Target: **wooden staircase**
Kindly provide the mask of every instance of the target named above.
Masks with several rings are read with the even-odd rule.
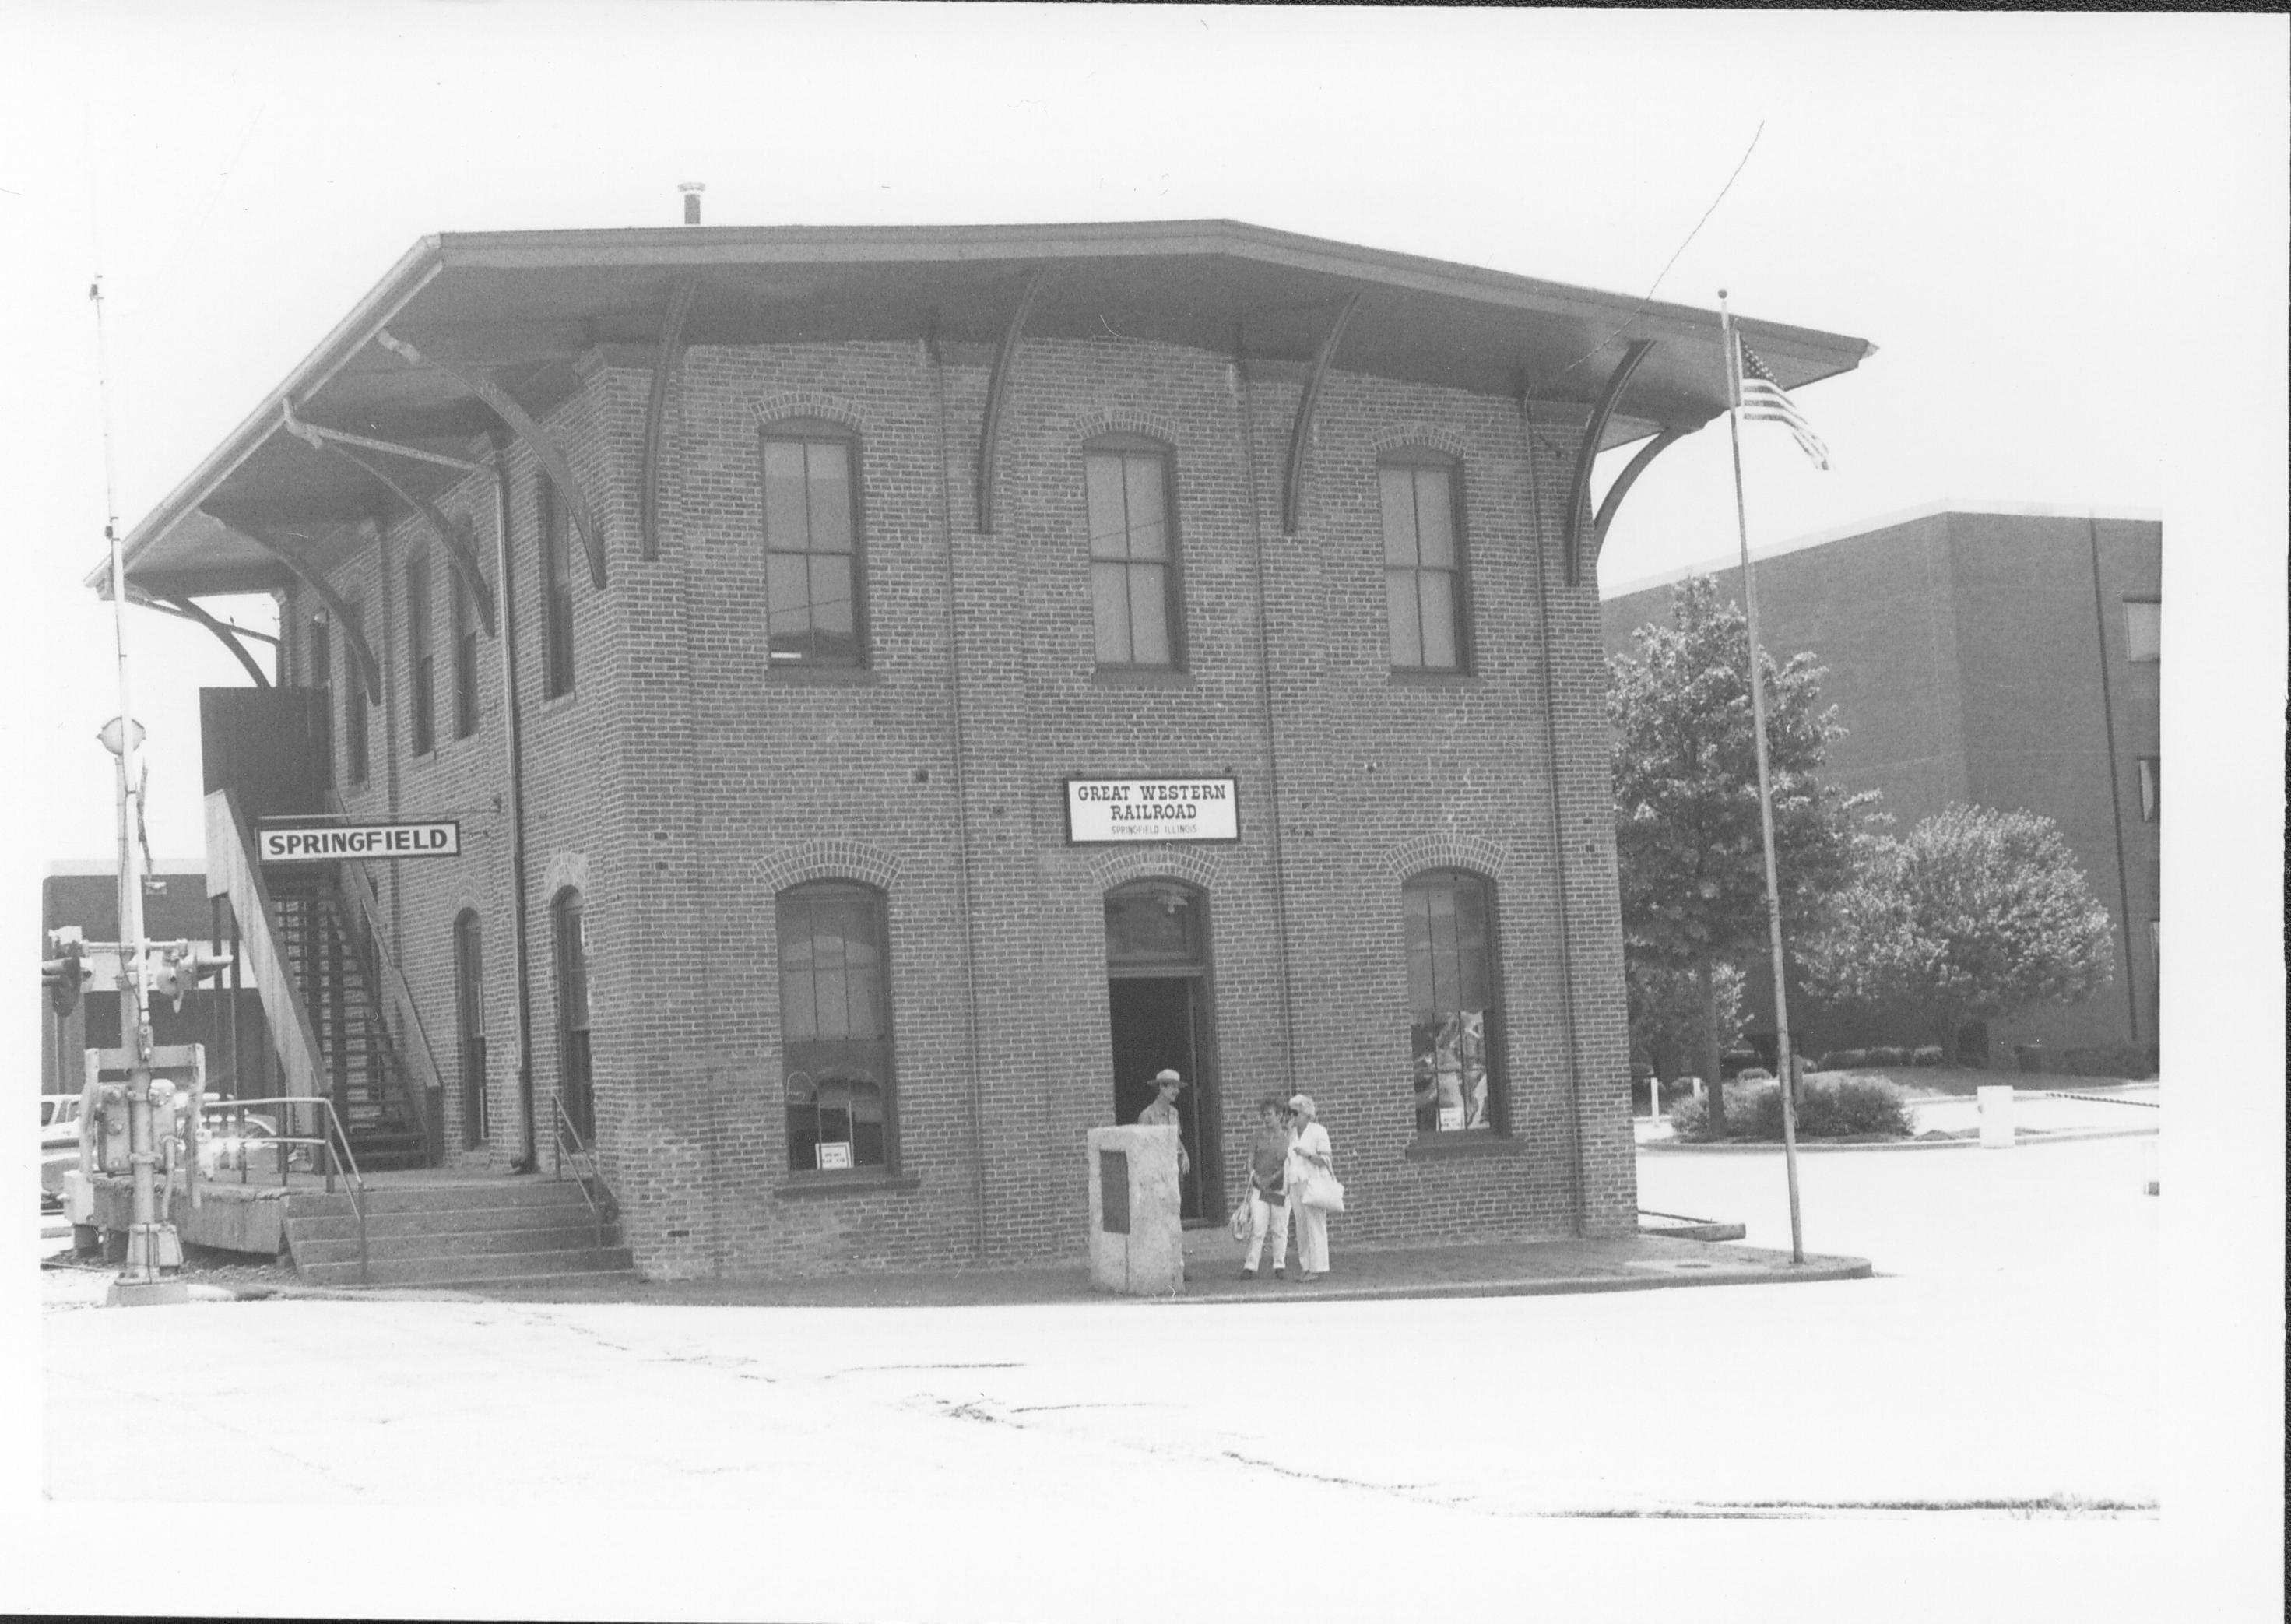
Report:
[[[365,1209],[366,1261],[362,1280],[358,1215],[350,1194],[298,1191],[287,1200],[284,1226],[287,1248],[300,1277],[310,1284],[341,1287],[438,1286],[478,1288],[510,1282],[565,1282],[635,1277],[631,1257],[608,1210],[600,1216],[578,1180],[527,1177],[462,1178],[432,1184],[369,1184],[359,1199]]]
[[[332,864],[270,881],[274,928],[290,977],[299,992],[318,1047],[320,1081],[344,1126],[361,1171],[378,1171],[428,1166],[432,1157],[420,1094],[411,1083],[388,1026],[379,1012],[373,948],[342,890],[342,878]]]

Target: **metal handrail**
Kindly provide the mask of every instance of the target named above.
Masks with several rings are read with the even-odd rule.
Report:
[[[370,1284],[370,1265],[366,1214],[361,1199],[366,1186],[343,1126],[331,1100],[322,1096],[285,1096],[258,1098],[204,1099],[198,1107],[202,1118],[212,1111],[238,1116],[237,1154],[241,1184],[246,1183],[245,1114],[252,1106],[319,1107],[325,1113],[326,1131],[317,1138],[276,1134],[263,1143],[280,1146],[309,1146],[322,1152],[320,1170],[327,1194],[334,1193],[334,1153],[338,1150],[346,1169],[343,1192],[350,1200],[358,1223],[359,1283]],[[280,1186],[287,1186],[288,1158],[283,1148],[278,1158]],[[190,1160],[196,1168],[197,1152],[194,1144]]]
[[[591,1212],[597,1249],[603,1250],[605,1220],[604,1210],[589,1187],[592,1177],[600,1187],[604,1186],[600,1161],[594,1147],[587,1144],[566,1111],[560,1093],[551,1094],[556,1122],[553,1149],[554,1178],[563,1180],[567,1143],[569,1138],[575,1162],[575,1182]],[[584,1155],[588,1160],[588,1170],[583,1172],[578,1162]]]

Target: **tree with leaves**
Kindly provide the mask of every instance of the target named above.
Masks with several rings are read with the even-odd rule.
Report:
[[[1713,579],[1694,575],[1675,588],[1668,621],[1635,633],[1636,655],[1612,657],[1609,697],[1620,898],[1627,955],[1692,977],[1702,1012],[1700,1062],[1713,1128],[1724,1125],[1719,967],[1766,963],[1768,927],[1746,619],[1739,606],[1722,602]],[[1798,653],[1780,667],[1761,650],[1778,877],[1785,933],[1793,938],[1820,919],[1829,897],[1850,876],[1851,834],[1874,792],[1848,796],[1821,780],[1827,745],[1845,730],[1820,702],[1821,670],[1810,653]]]
[[[2113,979],[2114,928],[2052,819],[2030,813],[1953,805],[1899,837],[1871,836],[1860,842],[1854,880],[1839,894],[1829,925],[1803,955],[1809,983],[1825,999],[1904,1016],[1918,1024],[1953,1066],[1958,1063],[1958,1035],[1971,1021],[2005,1019],[2036,1005],[2078,1002]]]
[[[1692,972],[1668,967],[1646,953],[1626,952],[1626,981],[1628,1030],[1634,1061],[1643,1057],[1659,1076],[1667,1081],[1684,1074],[1700,1063],[1708,1044],[1712,1012],[1706,1005],[1698,979]],[[1736,967],[1722,962],[1714,967],[1717,1041],[1722,1053],[1741,1039],[1746,1021],[1744,974]]]

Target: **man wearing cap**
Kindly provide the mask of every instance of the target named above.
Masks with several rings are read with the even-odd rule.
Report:
[[[1166,1068],[1157,1073],[1154,1081],[1158,1091],[1156,1099],[1141,1112],[1138,1119],[1139,1125],[1180,1128],[1180,1136],[1178,1149],[1179,1172],[1181,1178],[1190,1170],[1190,1160],[1183,1141],[1179,1113],[1174,1102],[1184,1081],[1176,1070]]]

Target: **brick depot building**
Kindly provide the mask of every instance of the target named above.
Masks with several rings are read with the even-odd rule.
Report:
[[[255,946],[288,892],[353,897],[374,984],[400,989],[387,1037],[433,1163],[502,1170],[551,1156],[563,1123],[592,1140],[639,1266],[661,1278],[946,1266],[1075,1254],[1087,1235],[1085,1130],[1136,1116],[1162,1066],[1181,1071],[1187,1215],[1217,1221],[1240,1191],[1260,1095],[1314,1094],[1351,1194],[1339,1242],[1630,1232],[1635,1202],[1596,565],[1598,539],[1644,459],[1724,410],[1716,316],[1223,221],[1067,227],[627,229],[426,238],[129,539],[129,583],[154,600],[274,592],[284,632],[277,684],[208,695],[209,872]],[[342,863],[331,880],[257,863],[248,832],[277,819],[454,822],[458,856]],[[1752,342],[1790,388],[1853,367],[1861,341],[1754,321]],[[1647,448],[1595,511],[1588,452],[1636,441]]]
[[[2158,1049],[2161,522],[2154,514],[2081,512],[2022,505],[1940,505],[1788,542],[1756,554],[1762,638],[1778,656],[1811,649],[1828,671],[1821,690],[1847,730],[1829,750],[1829,774],[1848,791],[1877,790],[1900,833],[1953,802],[2036,812],[2054,820],[2116,928],[2116,978],[2077,1006],[2033,1009],[2008,1022],[1975,1024],[1964,1041],[1994,1066],[2081,1065],[2098,1051]],[[1729,601],[1740,601],[1740,564],[1726,561],[1612,588],[1603,608],[1610,652],[1630,653],[1635,629],[1667,618],[1672,583],[1688,573],[1712,575]],[[1810,1048],[1909,1041],[1903,1033],[1810,1009]],[[1773,1002],[1754,974],[1751,996],[1770,1036]]]

